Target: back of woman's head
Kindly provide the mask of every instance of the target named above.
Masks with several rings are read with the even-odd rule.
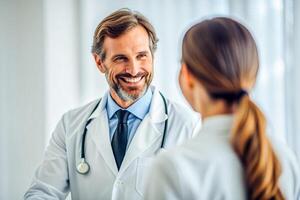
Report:
[[[223,99],[229,107],[236,103],[235,115],[231,136],[231,143],[244,168],[248,199],[258,200],[259,199],[284,199],[278,185],[278,180],[281,173],[281,169],[280,164],[265,133],[266,125],[265,117],[258,107],[252,102],[248,94],[248,90],[254,85],[259,67],[259,61],[257,49],[255,42],[249,31],[242,25],[234,20],[223,17],[219,17],[203,21],[191,27],[186,33],[183,40],[182,49],[182,60],[186,64],[187,68],[198,80],[206,90],[212,99]]]

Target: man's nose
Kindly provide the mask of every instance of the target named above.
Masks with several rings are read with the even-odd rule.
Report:
[[[132,75],[132,76],[136,76],[139,72],[139,67],[140,69],[138,61],[134,60],[131,60],[129,64],[126,69],[126,72]]]

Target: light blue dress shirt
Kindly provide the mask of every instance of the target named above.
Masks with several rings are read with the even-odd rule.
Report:
[[[152,92],[150,88],[149,88],[145,94],[137,101],[126,109],[124,109],[130,112],[127,122],[128,126],[128,134],[127,138],[128,138],[127,148],[132,140],[139,125],[149,111],[150,106],[152,98]],[[108,116],[109,124],[109,126],[110,142],[112,139],[115,131],[117,127],[118,121],[117,115],[115,113],[120,109],[122,109],[112,98],[110,94],[109,93],[106,107]]]

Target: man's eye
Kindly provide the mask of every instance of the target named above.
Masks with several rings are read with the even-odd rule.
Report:
[[[145,54],[140,54],[139,56],[138,54],[138,59],[146,58],[148,56]]]
[[[126,61],[126,58],[124,57],[118,57],[113,60],[117,62]]]

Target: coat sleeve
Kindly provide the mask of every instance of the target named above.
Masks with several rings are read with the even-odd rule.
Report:
[[[175,164],[173,164],[171,160],[167,157],[163,155],[163,151],[160,156],[153,162],[148,174],[147,174],[145,182],[144,195],[145,193],[144,199],[147,200],[176,200],[183,199],[182,196],[183,196],[181,188],[181,183],[179,175],[180,175],[178,170]]]
[[[65,134],[66,133],[64,119],[66,117],[63,117],[58,124],[55,130],[52,135],[49,145],[48,145],[42,162],[37,169],[33,178],[32,184],[24,195],[24,199],[28,200],[35,199],[65,199],[69,192],[69,183],[66,151]]]

